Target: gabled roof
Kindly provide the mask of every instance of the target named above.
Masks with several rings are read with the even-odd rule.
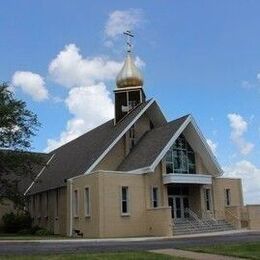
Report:
[[[156,128],[148,132],[133,149],[132,151],[125,159],[118,168],[119,171],[132,171],[138,169],[145,168],[151,166],[156,159],[175,133],[177,132],[180,127],[185,121],[189,115],[187,115],[172,121],[161,127]]]
[[[191,115],[187,115],[182,117],[168,123],[158,128],[153,129],[144,136],[132,151],[125,159],[118,168],[118,171],[125,171],[135,173],[140,173],[151,172],[155,170],[155,168],[163,158],[168,150],[173,144],[182,132],[188,140],[187,140],[196,150],[204,160],[207,168],[210,169],[210,173],[216,176],[222,175],[222,170],[215,157],[202,134],[197,125],[195,121]]]
[[[149,100],[139,105],[116,125],[114,125],[114,119],[110,120],[94,129],[51,152],[51,155],[55,154],[46,169],[42,172],[37,181],[30,189],[29,194],[41,192],[59,187],[65,186],[67,179],[83,174],[89,173],[113,146],[120,138],[120,136],[124,134],[146,110],[155,101]]]

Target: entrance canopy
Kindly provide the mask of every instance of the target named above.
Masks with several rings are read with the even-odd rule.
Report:
[[[171,174],[164,174],[163,177],[163,183],[166,184],[176,183],[183,184],[212,184],[212,177],[211,175],[193,174],[178,174],[175,173]]]

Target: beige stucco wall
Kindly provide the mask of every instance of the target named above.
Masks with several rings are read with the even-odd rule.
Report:
[[[248,227],[249,229],[253,229],[260,230],[260,205],[246,205],[246,208],[248,216]]]
[[[91,237],[89,238],[99,237],[100,231],[100,215],[101,209],[100,207],[103,194],[102,188],[99,181],[100,177],[98,174],[91,174],[89,175],[83,175],[73,180],[71,188],[73,197],[73,191],[78,190],[79,198],[79,212],[78,216],[74,216],[73,206],[70,206],[71,202],[74,203],[70,198],[71,194],[68,194],[68,222],[71,222],[70,218],[72,217],[72,225],[71,230],[80,230],[84,235],[84,237]],[[90,191],[90,216],[85,216],[84,194],[84,190],[87,186]],[[68,235],[70,230],[67,230]],[[68,192],[70,189],[70,187],[68,187]],[[68,227],[69,229],[69,223]]]
[[[225,211],[226,206],[225,203],[225,189],[230,189],[231,198],[231,202],[230,207],[238,206],[239,207],[243,206],[243,199],[242,188],[241,179],[224,178],[220,177],[222,178],[213,178],[213,196],[214,206],[215,218],[218,219],[225,219],[226,214]]]
[[[122,173],[100,171],[89,175],[82,176],[73,180],[72,187],[72,191],[78,190],[79,194],[79,215],[72,218],[72,228],[82,231],[84,237],[120,237],[143,236],[151,235],[166,236],[172,233],[170,207],[160,205],[158,209],[151,209],[150,204],[150,193],[146,191],[150,189],[150,182],[146,185],[147,178],[143,175],[137,175]],[[129,193],[129,215],[126,216],[121,214],[121,190],[122,186],[127,186]],[[91,216],[86,218],[84,214],[84,189],[87,185],[90,189],[90,198]],[[154,173],[150,173],[151,179],[156,178]]]
[[[101,162],[95,167],[94,171],[103,170],[108,170],[113,171],[117,169],[120,164],[124,159],[130,151],[130,147],[129,130],[117,143],[109,152]],[[149,130],[150,130],[150,122],[148,116],[145,114],[140,117],[140,119],[136,122],[135,127],[135,142],[137,143],[142,136]]]

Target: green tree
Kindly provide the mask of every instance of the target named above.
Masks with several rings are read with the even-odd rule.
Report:
[[[0,85],[0,204],[6,198],[12,200],[17,205],[22,206],[25,200],[20,188],[22,184],[21,183],[33,177],[36,165],[41,164],[43,159],[37,154],[28,152],[32,144],[31,138],[36,135],[40,125],[36,115],[28,109],[24,101],[16,99],[13,94],[9,89],[8,84],[4,83]]]

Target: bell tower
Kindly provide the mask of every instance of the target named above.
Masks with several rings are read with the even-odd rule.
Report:
[[[129,31],[123,32],[127,37],[127,54],[125,59],[124,64],[118,75],[116,79],[116,87],[114,91],[115,95],[115,116],[114,123],[116,124],[126,115],[134,108],[139,104],[145,101],[145,95],[143,89],[143,77],[141,73],[134,63],[134,59],[132,53],[132,49],[131,38],[135,36]]]

